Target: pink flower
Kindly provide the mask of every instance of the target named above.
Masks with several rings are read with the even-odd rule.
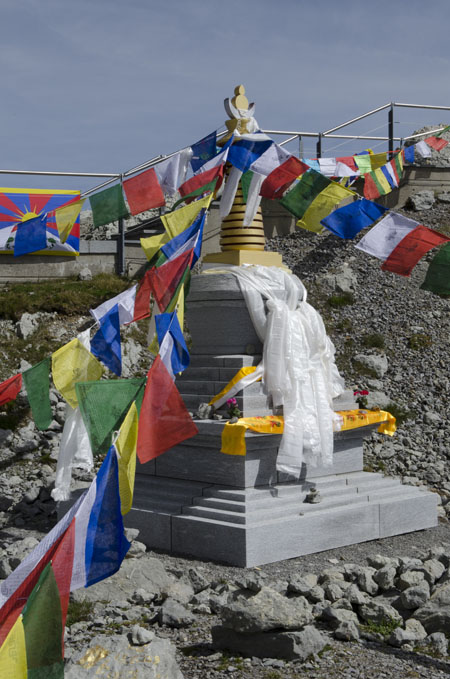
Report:
[[[228,408],[235,407],[237,406],[237,402],[236,398],[231,398],[229,399],[228,399],[226,403],[227,403]]]

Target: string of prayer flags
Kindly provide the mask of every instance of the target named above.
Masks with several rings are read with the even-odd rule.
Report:
[[[205,208],[208,209],[214,195],[210,194],[205,197],[176,210],[161,216],[161,220],[166,231],[170,238],[173,238],[190,226],[199,214],[201,210]]]
[[[245,139],[238,139],[230,148],[228,156],[228,162],[229,162],[243,173],[250,169],[253,163],[259,158],[273,145],[273,141],[267,138],[260,141]]]
[[[167,257],[167,260],[171,261],[189,250],[193,249],[193,258],[190,266],[192,267],[200,257],[204,226],[206,217],[206,211],[204,208],[192,224],[192,225],[165,244],[161,248],[162,253]]]
[[[22,375],[23,374],[19,373],[15,375],[0,383],[0,406],[5,404],[16,399],[22,387]]]
[[[150,209],[161,207],[165,205],[165,199],[164,194],[161,188],[154,168],[151,168],[136,176],[128,179],[123,182],[123,186],[131,214],[136,215]]]
[[[412,144],[408,146],[405,146],[404,151],[404,155],[405,161],[411,164],[413,164],[415,160],[415,150],[416,144]]]
[[[440,295],[450,295],[450,243],[447,243],[440,248],[431,262],[427,271],[425,279],[420,288]]]
[[[129,379],[104,380],[92,382],[77,383],[76,389],[84,422],[89,435],[92,451],[94,456],[106,454],[112,443],[112,433],[119,429],[133,401],[136,401],[136,407],[140,410],[145,384],[145,378],[133,378]]]
[[[322,225],[339,237],[349,239],[353,238],[363,229],[371,225],[387,211],[387,208],[367,199],[361,199],[337,209],[320,221]]]
[[[437,246],[450,241],[450,238],[432,229],[419,225],[405,236],[392,251],[382,265],[382,270],[393,272],[405,276],[409,276],[414,267],[423,256],[431,249]]]
[[[206,162],[215,156],[216,150],[217,132],[214,131],[191,146],[192,156],[190,161],[193,172],[197,172]]]
[[[140,281],[136,291],[134,310],[133,321],[141,320],[150,316],[151,314],[151,308],[150,303],[152,290],[151,286],[150,275],[149,277],[150,272],[148,270]]]
[[[41,214],[43,215],[18,223],[16,227],[16,233],[14,243],[14,257],[20,256],[44,250],[47,246],[47,236],[46,232],[47,214]]]
[[[361,174],[366,174],[371,172],[372,170],[371,156],[367,153],[363,153],[354,156],[355,162]]]
[[[176,374],[183,372],[189,366],[190,358],[187,346],[175,312],[159,314],[155,316],[156,329],[159,346],[159,354],[168,372],[174,380]]]
[[[304,159],[303,157],[302,161],[311,169],[314,169],[315,171],[320,172],[320,165],[318,159]]]
[[[72,408],[76,408],[78,404],[77,396],[75,387],[77,382],[95,381],[100,379],[104,371],[102,366],[97,360],[83,345],[79,339],[75,338],[52,354],[52,375],[55,386]]]
[[[298,226],[317,233],[321,232],[323,228],[320,221],[329,214],[335,207],[338,204],[350,196],[356,195],[352,191],[339,183],[331,182],[312,202],[302,217],[297,223]]]
[[[315,198],[327,187],[331,184],[331,180],[315,170],[310,169],[303,174],[297,184],[285,195],[280,200],[281,205],[299,219],[301,219]]]
[[[448,141],[444,139],[436,137],[437,136],[430,136],[426,138],[425,137],[424,141],[429,147],[437,151],[440,151],[448,145]]]
[[[189,147],[175,154],[171,157],[155,165],[154,168],[156,174],[162,191],[171,195],[176,192],[178,188],[184,181],[189,163],[193,154]]]
[[[95,229],[99,227],[129,216],[128,210],[125,203],[121,185],[117,184],[102,191],[94,194],[89,197],[90,204],[92,209],[93,217],[93,225]]]
[[[140,415],[138,436],[137,453],[139,459],[142,464],[151,460],[183,441],[196,435],[198,430],[190,415],[172,378],[158,354],[148,373],[146,386]]]
[[[347,156],[343,157],[336,157],[336,163],[341,163],[346,165],[352,172],[351,174],[356,175],[354,174],[359,174],[359,170],[356,164],[355,160],[353,156]]]
[[[319,158],[319,164],[320,172],[327,177],[331,177],[336,176],[336,165],[337,163],[336,158]]]
[[[243,201],[246,205],[248,198],[249,192],[249,188],[253,177],[255,173],[250,170],[242,174],[241,181],[241,186],[243,198]]]
[[[162,245],[168,242],[170,238],[169,234],[165,232],[166,233],[159,234],[145,238],[141,238],[140,241],[142,249],[143,249],[148,261],[151,261],[155,255],[160,249]]]
[[[355,170],[350,166],[347,165],[343,162],[337,160],[336,164],[334,176],[339,178],[350,177],[354,177],[359,176],[359,169]]]
[[[364,183],[364,197],[370,200],[373,200],[383,195],[385,195],[391,191],[391,186],[381,168],[364,175],[365,182]]]
[[[386,151],[381,153],[374,154],[370,154],[371,168],[372,172],[373,171],[379,168],[387,163],[387,155]]]
[[[77,467],[89,472],[93,467],[93,456],[88,434],[79,408],[73,409],[67,404],[66,411],[66,416],[60,443],[59,449],[54,489],[51,492],[51,496],[56,502],[69,500],[71,495],[70,491],[70,487],[72,476],[72,468]]]
[[[398,213],[390,212],[367,233],[358,243],[355,247],[367,253],[384,261],[405,236],[420,224],[416,221],[408,218]]]
[[[31,368],[23,372],[23,379],[32,412],[33,418],[37,428],[42,431],[47,429],[52,421],[53,417],[52,409],[50,399],[50,388],[49,377],[51,366],[51,358],[47,357]]]
[[[4,642],[0,648],[0,676],[10,679],[27,679],[27,664],[25,638],[22,617],[19,616],[10,630]]]
[[[294,156],[290,156],[285,162],[275,169],[266,177],[261,186],[260,195],[267,198],[274,199],[281,198],[285,192],[297,178],[308,170],[308,166],[303,163]]]
[[[91,353],[96,357],[107,367],[118,376],[120,377],[122,370],[120,327],[119,312],[118,305],[116,305],[106,313],[101,319],[99,329],[91,340],[90,349]]]
[[[136,297],[137,283],[130,288],[109,299],[94,309],[90,309],[90,313],[99,324],[102,318],[116,305],[118,309],[120,326],[121,325],[132,322],[134,317],[135,297]]]
[[[217,174],[217,177],[206,184],[186,194],[181,198],[174,204],[173,209],[174,211],[183,202],[187,204],[193,201],[193,199],[208,193],[215,193],[219,189],[222,184],[223,174],[223,167],[221,167],[216,170],[214,170],[214,174]],[[183,186],[188,183],[186,181]]]
[[[115,444],[118,460],[118,470],[119,492],[121,503],[121,513],[124,515],[129,512],[132,506],[134,488],[136,464],[136,454],[138,430],[138,413],[135,402],[133,402],[122,424]]]
[[[174,259],[168,261],[160,267],[155,267],[149,270],[145,275],[149,279],[151,292],[152,292],[158,306],[162,311],[166,310],[185,272],[191,265],[193,254],[193,249],[183,253]]]
[[[61,243],[65,243],[77,221],[86,199],[80,199],[82,200],[77,200],[59,208],[54,211],[55,219],[56,224]]]
[[[421,140],[415,144],[415,150],[421,157],[426,158],[431,157],[431,152],[430,148],[424,140]]]
[[[178,205],[181,202],[187,202],[197,196],[202,194],[219,188],[223,180],[224,165],[222,164],[216,167],[213,167],[206,171],[195,175],[183,183],[178,189],[179,192],[182,197],[174,206]]]

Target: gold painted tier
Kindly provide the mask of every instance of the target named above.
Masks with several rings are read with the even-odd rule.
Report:
[[[282,261],[282,257],[279,253],[268,251],[264,251],[236,249],[224,252],[209,254],[203,257],[204,264],[230,264],[240,266],[243,264],[254,264],[264,266],[271,266],[284,267]]]
[[[264,251],[265,239],[262,212],[259,207],[252,224],[247,227],[243,226],[246,206],[243,199],[243,195],[240,183],[229,215],[222,220],[220,244],[222,252],[240,250],[255,250]]]

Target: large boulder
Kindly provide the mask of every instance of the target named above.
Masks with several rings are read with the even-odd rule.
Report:
[[[420,621],[428,633],[441,632],[450,633],[450,583],[437,589],[425,605],[415,611],[414,618]]]

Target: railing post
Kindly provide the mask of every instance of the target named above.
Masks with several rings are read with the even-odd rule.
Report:
[[[303,158],[304,154],[304,150],[303,139],[301,135],[300,134],[298,138],[299,142],[299,159]]]
[[[322,133],[319,133],[318,138],[318,140],[316,146],[316,152],[317,158],[321,158],[322,154]]]
[[[394,149],[394,105],[392,102],[388,114],[388,128],[389,146],[388,148],[390,156],[392,156]]]
[[[117,274],[120,276],[124,275],[125,271],[125,238],[124,219],[120,217],[118,221],[119,231],[119,236],[117,242]]]

